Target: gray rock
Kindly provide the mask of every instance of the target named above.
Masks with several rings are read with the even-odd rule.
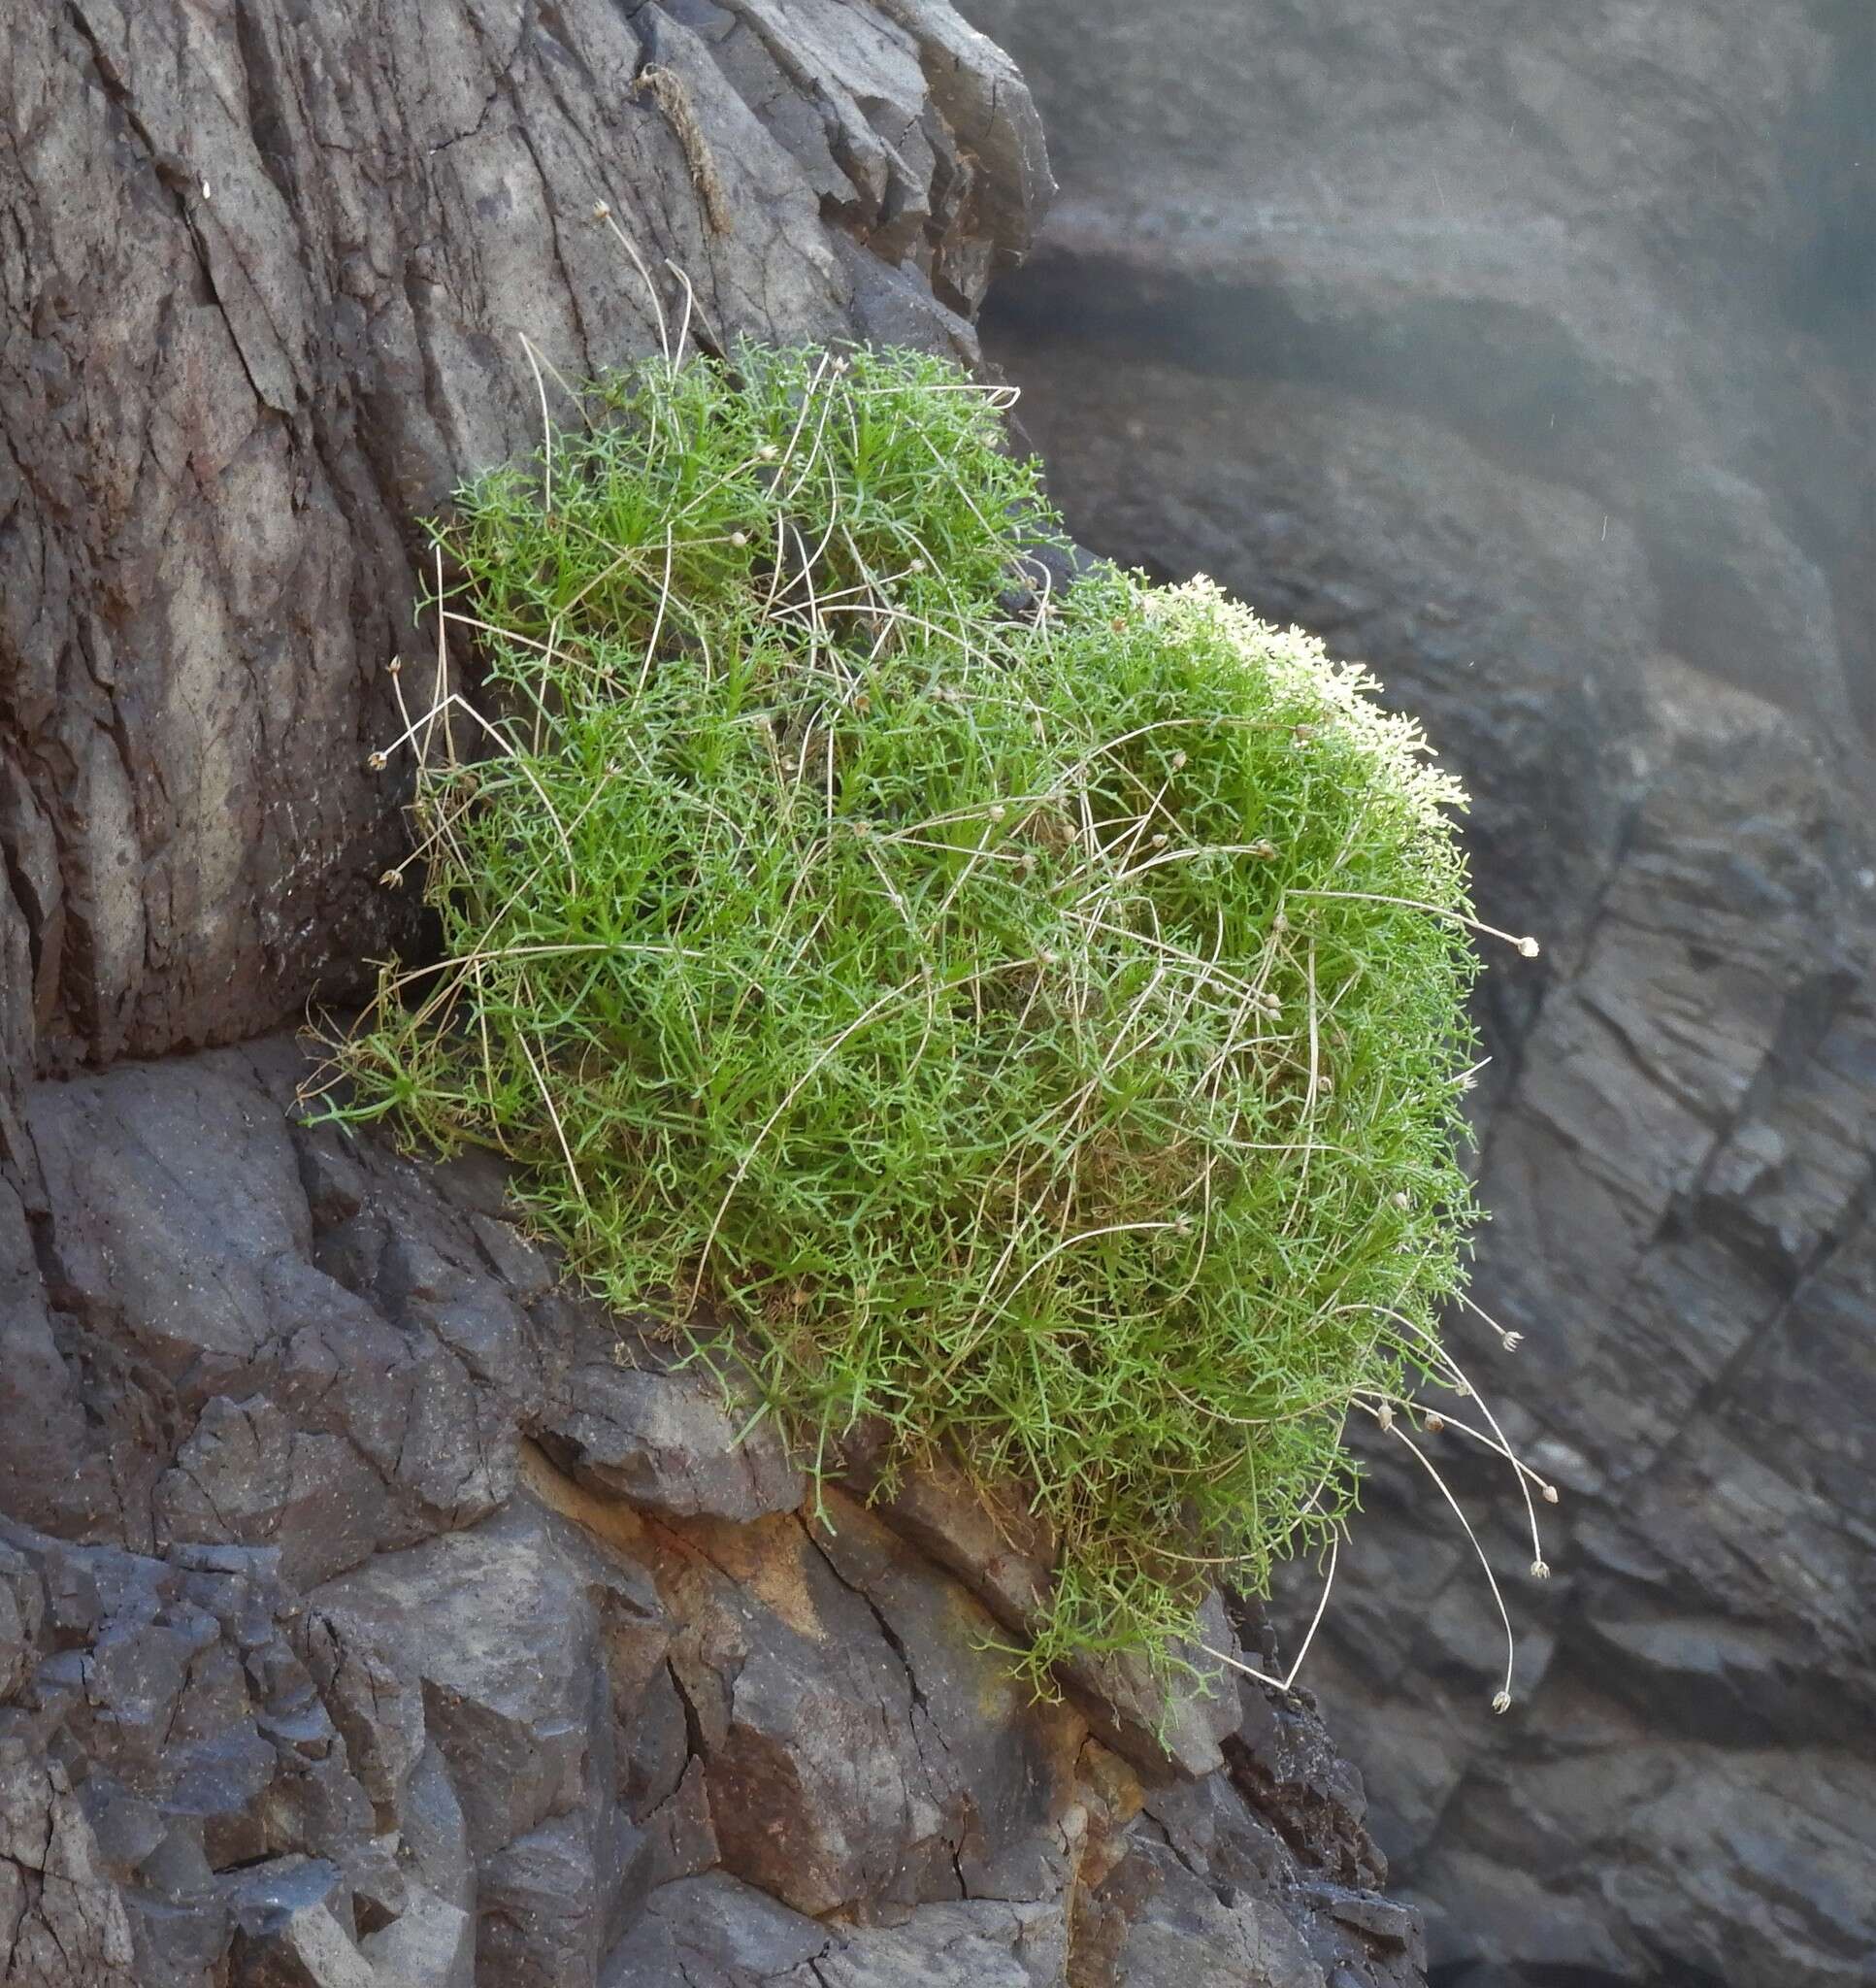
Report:
[[[607,203],[678,300],[665,256],[695,280],[703,337],[884,337],[971,355],[985,282],[1025,250],[1049,184],[1034,107],[1007,58],[938,0],[691,0],[346,11],[262,0],[221,13],[81,5],[12,11],[0,112],[15,138],[0,172],[0,1980],[9,1988],[594,1988],[604,1982],[1034,1985],[1064,1978],[1075,1897],[1157,1840],[1140,1774],[1203,1804],[1209,1848],[1306,1938],[1348,1940],[1340,1875],[1284,1841],[1286,1784],[1265,1825],[1218,1763],[1235,1699],[1173,1708],[1182,1778],[1149,1739],[1165,1709],[1139,1677],[1085,1675],[1064,1705],[1031,1705],[989,1647],[1025,1574],[957,1532],[938,1557],[831,1493],[837,1530],[809,1535],[798,1476],[766,1432],[748,1441],[695,1375],[615,1358],[634,1332],[570,1289],[514,1220],[492,1158],[422,1162],[295,1120],[303,1050],[268,1031],[360,989],[371,958],[424,944],[412,895],[376,880],[404,845],[407,789],[365,764],[396,728],[384,664],[407,638],[424,549],[415,522],[470,472],[532,445],[542,416],[524,340],[571,379],[654,348],[652,303],[594,204]],[[1377,1978],[1406,1988],[1413,1972],[1371,1928]]]
[[[986,332],[1075,531],[1096,549],[1171,576],[1205,570],[1279,624],[1299,621],[1374,668],[1475,795],[1468,832],[1482,914],[1545,943],[1540,963],[1495,958],[1481,999],[1479,1302],[1527,1342],[1510,1362],[1475,1318],[1452,1320],[1453,1343],[1533,1465],[1561,1486],[1538,1588],[1516,1491],[1491,1458],[1448,1437],[1434,1459],[1483,1527],[1520,1632],[1518,1706],[1491,1719],[1498,1629],[1490,1599],[1412,1461],[1378,1455],[1307,1676],[1368,1781],[1375,1833],[1431,1916],[1433,1960],[1466,1982],[1652,1981],[1677,1969],[1741,1984],[1836,1984],[1867,1971],[1876,1924],[1853,1847],[1876,1834],[1875,1672],[1857,1599],[1872,1586],[1870,1206],[1876,1117],[1876,862],[1868,835],[1876,677],[1868,540],[1872,448],[1867,212],[1843,137],[1867,124],[1868,22],[1827,7],[1645,0],[1613,36],[1565,32],[1546,7],[1338,5],[1266,9],[1254,33],[1220,0],[1055,11],[975,0],[972,17],[1015,50],[1045,109],[1064,198]],[[1236,1756],[1267,1802],[1305,1818],[1319,1778]],[[1316,1596],[1301,1581],[1279,1613],[1306,1623]]]
[[[1196,1779],[1143,1740],[1158,1712],[1137,1691],[1115,1709],[1092,1673],[1059,1706],[1032,1704],[998,1650],[1010,1632],[975,1593],[1009,1592],[1009,1567],[973,1564],[970,1511],[916,1499],[938,1559],[909,1541],[904,1513],[872,1511],[830,1486],[812,1528],[797,1513],[676,1516],[656,1489],[641,1510],[599,1472],[565,1473],[564,1376],[602,1364],[620,1328],[553,1283],[552,1269],[502,1220],[499,1183],[460,1166],[427,1173],[370,1146],[282,1126],[294,1057],[272,1046],[104,1077],[28,1103],[48,1145],[89,1184],[44,1229],[61,1298],[101,1346],[148,1312],[178,1321],[161,1344],[184,1347],[178,1283],[210,1273],[253,1294],[245,1369],[227,1339],[212,1392],[147,1452],[150,1529],[171,1541],[160,1556],[0,1526],[7,1703],[0,1723],[15,1839],[71,1834],[85,1884],[54,1892],[7,1866],[27,1953],[125,1954],[140,1988],[199,1988],[210,1979],[346,1983],[378,1973],[426,1988],[480,1977],[584,1988],[622,1967],[813,1986],[789,1939],[744,1963],[685,1917],[703,1876],[763,1901],[748,1938],[808,1924],[827,1982],[1058,1980],[1075,1899],[1166,1831],[1194,1868],[1269,1903],[1304,1941],[1379,1958],[1380,1980],[1411,1981],[1411,1953],[1348,1904],[1379,1867],[1361,1826],[1359,1790],[1301,1708],[1259,1718],[1260,1695],[1204,1702],[1232,1767]],[[416,1442],[414,1363],[463,1376],[465,1467],[501,1453],[511,1491],[494,1512],[408,1495],[399,1451],[371,1447],[400,1418]],[[214,1099],[257,1154],[237,1221],[208,1227],[217,1158],[153,1166],[153,1126],[167,1114],[191,1124]],[[107,1312],[113,1210],[151,1167],[195,1255],[148,1253],[132,1309]],[[296,1334],[407,1350],[335,1387],[304,1388],[279,1363]],[[349,1531],[331,1495],[354,1458],[375,1458],[372,1532]],[[1149,1892],[1108,1894],[1103,1923],[1124,1944]],[[101,1391],[95,1370],[80,1377],[114,1416],[148,1410],[132,1380]],[[749,1471],[728,1455],[720,1493],[692,1466],[704,1499],[745,1497]],[[463,1317],[501,1322],[471,1360]],[[163,1399],[194,1402],[185,1353]],[[75,1763],[74,1793],[46,1777],[48,1758]],[[306,1590],[292,1575],[355,1561]],[[1237,1920],[1212,1928],[1236,1956]]]
[[[414,1988],[473,1988],[476,1968],[475,1922],[472,1914],[426,1888],[411,1887],[399,1914],[385,1926],[361,1938],[358,1949],[373,1968],[379,1988],[387,1981],[409,1983]]]
[[[1064,1979],[1069,1951],[1066,1916],[1060,1900],[1037,1905],[971,1901],[923,1906],[899,1927],[857,1929],[812,1964],[812,1976],[834,1988],[1048,1988]]]
[[[642,1920],[608,1959],[599,1988],[754,1988],[773,1981],[811,1981],[810,1966],[832,1947],[835,1934],[739,1880],[719,1873],[682,1880],[660,1888]]]
[[[1083,1967],[1089,1981],[1153,1988],[1228,1988],[1246,1980],[1277,1988],[1324,1988],[1326,1976],[1295,1925],[1272,1900],[1255,1895],[1234,1899],[1184,1867],[1168,1848],[1141,1843],[1096,1889],[1081,1912],[1091,1950]]]
[[[806,1494],[806,1480],[792,1463],[771,1418],[743,1434],[754,1413],[749,1400],[734,1397],[705,1369],[664,1370],[589,1360],[561,1377],[543,1422],[546,1440],[579,1479],[626,1499],[642,1509],[675,1517],[708,1516],[742,1521],[797,1508]]]
[[[892,1928],[827,1927],[785,1909],[745,1885],[716,1877],[672,1884],[655,1896],[645,1920],[612,1955],[600,1983],[607,1988],[759,1988],[784,1983],[794,1988],[1038,1988],[1062,1980],[1067,1952],[1060,1907],[965,1902],[924,1905]]]
[[[382,664],[410,632],[424,515],[467,474],[538,440],[540,410],[522,338],[570,380],[656,346],[651,300],[594,204],[605,201],[658,271],[663,303],[681,302],[662,256],[686,268],[714,337],[862,335],[884,295],[898,335],[971,350],[969,323],[991,269],[1022,252],[1047,181],[1037,116],[1007,59],[936,0],[743,7],[484,4],[441,21],[408,4],[363,17],[267,0],[213,17],[106,7],[16,8],[0,117],[32,141],[8,159],[4,196],[22,226],[0,264],[0,334],[11,450],[0,498],[13,526],[0,560],[0,701],[11,720],[0,771],[2,1042],[12,1067],[81,1052],[96,1060],[255,1034],[359,984],[359,963],[415,932],[412,897],[377,886],[401,839],[398,785],[364,765],[396,721]]]
[[[1049,1582],[1054,1547],[1045,1526],[1023,1509],[1018,1495],[993,1508],[947,1458],[936,1454],[901,1480],[879,1509],[894,1529],[961,1578],[1006,1628],[1020,1635],[1031,1629]],[[1126,1655],[1069,1661],[1062,1673],[1106,1742],[1150,1770],[1168,1762],[1186,1773],[1205,1774],[1222,1765],[1221,1740],[1237,1725],[1236,1696],[1220,1664],[1198,1649],[1185,1653],[1190,1668],[1158,1677],[1141,1658]],[[1210,1595],[1201,1613],[1201,1641],[1229,1654],[1233,1635],[1217,1596]],[[849,1460],[849,1477],[863,1489],[877,1484],[876,1459],[870,1444],[861,1444]]]
[[[661,1651],[669,1636],[656,1597],[642,1575],[600,1556],[576,1531],[521,1497],[491,1520],[374,1562],[311,1593],[308,1606],[323,1631],[347,1647],[360,1642],[400,1653],[421,1686],[425,1730],[447,1763],[464,1808],[472,1849],[479,1860],[577,1806],[605,1800],[612,1779],[612,1710],[602,1639],[614,1635],[642,1639]],[[538,1634],[543,1623],[555,1625],[550,1639]]]

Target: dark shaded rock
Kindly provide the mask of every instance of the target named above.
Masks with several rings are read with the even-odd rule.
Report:
[[[601,1988],[747,1988],[777,1981],[812,1982],[811,1964],[831,1948],[835,1934],[737,1879],[719,1873],[683,1880],[667,1886],[655,1898],[641,1924],[611,1955],[601,1977]]]
[[[371,1802],[349,1771],[345,1744],[288,1640],[292,1604],[277,1578],[274,1556],[237,1547],[191,1546],[161,1562],[108,1546],[72,1546],[0,1520],[9,1556],[34,1572],[49,1603],[34,1640],[35,1667],[0,1712],[0,1812],[7,1817],[4,1861],[16,1893],[9,1981],[105,1981],[192,1983],[231,1949],[255,1957],[242,1979],[369,1980],[353,1942],[352,1898],[376,1865]]]
[[[1144,1698],[1118,1716],[1091,1675],[1060,1706],[1032,1704],[996,1649],[1009,1632],[984,1602],[1009,1575],[971,1563],[969,1513],[951,1505],[942,1564],[908,1541],[900,1517],[828,1488],[819,1515],[674,1516],[669,1485],[696,1482],[709,1500],[745,1496],[755,1467],[732,1454],[649,1484],[642,1510],[596,1472],[559,1469],[572,1375],[658,1351],[556,1284],[552,1266],[504,1218],[498,1177],[477,1163],[427,1169],[284,1117],[299,1060],[289,1044],[264,1044],[34,1090],[26,1110],[66,1187],[43,1215],[25,1300],[63,1336],[51,1345],[63,1385],[141,1441],[142,1476],[128,1480],[103,1442],[77,1455],[61,1512],[89,1543],[7,1522],[0,1534],[0,1808],[14,1863],[0,1860],[20,1984],[56,1981],[68,1951],[82,1980],[164,1988],[281,1981],[433,1988],[641,1978],[993,1985],[1059,1982],[1090,1900],[1115,1954],[1140,1932],[1141,1953],[1288,1954],[1294,1945],[1372,1959],[1378,1981],[1411,1983],[1414,1949],[1363,1892],[1379,1865],[1360,1824],[1360,1790],[1300,1705],[1271,1726],[1257,1693],[1202,1701],[1234,1768],[1194,1777],[1153,1745],[1107,1750],[1153,1724]],[[510,1486],[494,1508],[407,1493],[408,1456],[438,1429],[412,1371],[459,1378],[456,1466]],[[1236,1888],[1223,1918],[1148,1880],[1165,1842],[1209,1885]],[[291,1349],[307,1338],[356,1359],[309,1386]],[[144,1223],[138,1274],[117,1277],[113,1250]],[[374,1498],[334,1506],[362,1458]],[[163,1159],[160,1124],[194,1127]]]
[[[1873,1582],[1871,1170],[1876,1163],[1876,856],[1871,849],[1876,462],[1863,215],[1876,52],[1861,10],[1662,0],[1569,19],[1540,6],[1274,6],[1246,22],[1218,0],[1057,12],[977,0],[973,16],[1014,48],[1044,107],[1065,192],[1029,270],[1004,287],[986,341],[1025,392],[1020,413],[1084,542],[1169,576],[1205,570],[1278,623],[1300,622],[1374,667],[1475,794],[1470,835],[1482,914],[1545,942],[1542,961],[1502,963],[1482,985],[1480,1303],[1526,1342],[1508,1362],[1476,1318],[1452,1321],[1453,1344],[1531,1463],[1561,1487],[1537,1587],[1516,1490],[1457,1436],[1433,1455],[1482,1527],[1520,1629],[1518,1706],[1492,1720],[1497,1617],[1467,1551],[1410,1461],[1379,1456],[1307,1676],[1368,1778],[1375,1833],[1431,1914],[1434,1960],[1474,1984],[1695,1978],[1790,1988],[1860,1979],[1876,1940],[1858,1847],[1876,1836],[1876,1673],[1862,1602]],[[1306,1818],[1316,1781],[1277,1766],[1263,1798]]]

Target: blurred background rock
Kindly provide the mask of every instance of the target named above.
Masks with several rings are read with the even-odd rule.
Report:
[[[1482,915],[1545,940],[1540,962],[1499,957],[1482,991],[1480,1302],[1526,1343],[1507,1360],[1482,1323],[1454,1320],[1455,1342],[1517,1440],[1563,1487],[1539,1587],[1510,1475],[1448,1435],[1439,1451],[1502,1570],[1520,1633],[1521,1701],[1501,1721],[1484,1715],[1497,1628],[1488,1592],[1428,1482],[1382,1459],[1309,1671],[1333,1725],[1366,1773],[1378,1839],[1430,1921],[1433,1978],[1451,1988],[1585,1988],[1603,1981],[1847,1987],[1876,1971],[1876,1232],[1869,1219],[1876,1112],[1871,736],[1876,704],[1876,14],[1852,0],[969,0],[971,17],[1016,55],[1041,109],[1061,193],[1029,265],[995,290],[983,330],[1071,525],[1089,547],[1169,578],[1205,570],[1278,622],[1299,621],[1378,672],[1475,794],[1471,838]]]

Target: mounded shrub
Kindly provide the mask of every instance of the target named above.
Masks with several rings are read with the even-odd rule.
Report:
[[[1459,1286],[1472,1202],[1459,1164],[1472,956],[1453,783],[1429,765],[1416,728],[1373,703],[1371,681],[1199,582],[1166,589],[1107,568],[1052,591],[1036,551],[1061,539],[1032,465],[1006,452],[1001,396],[929,356],[741,348],[731,362],[660,360],[601,381],[535,460],[477,480],[436,530],[445,612],[472,628],[487,678],[478,717],[442,682],[411,712],[417,851],[443,941],[436,962],[386,969],[376,1008],[335,1045],[346,1120],[391,1119],[409,1139],[504,1152],[528,1213],[609,1301],[739,1349],[807,1460],[828,1466],[857,1422],[885,1427],[900,1464],[942,1444],[983,1484],[1021,1483],[1060,1543],[1055,1590],[1028,1664],[1138,1646],[1165,1662],[1210,1579],[1263,1589],[1274,1558],[1330,1541],[1356,1495],[1343,1430],[1353,1408],[1388,1421],[1422,1378],[1451,1379],[1433,1345],[1437,1309]]]

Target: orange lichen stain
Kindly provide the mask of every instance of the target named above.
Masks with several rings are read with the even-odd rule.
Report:
[[[518,1475],[528,1490],[550,1509],[574,1523],[599,1542],[644,1566],[653,1555],[643,1520],[629,1505],[592,1491],[559,1470],[538,1445],[524,1440],[518,1445]]]
[[[829,1632],[815,1609],[807,1578],[812,1549],[796,1513],[774,1513],[744,1523],[700,1516],[663,1521],[663,1528],[674,1541],[694,1553],[803,1637],[816,1643],[826,1641]]]

